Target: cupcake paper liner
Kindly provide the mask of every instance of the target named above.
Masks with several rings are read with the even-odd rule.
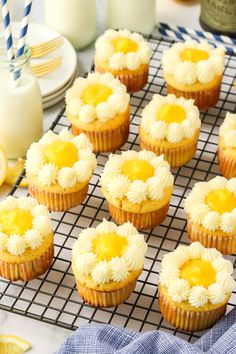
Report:
[[[43,204],[47,206],[49,210],[54,211],[65,211],[82,203],[85,198],[86,198],[88,190],[88,185],[77,191],[73,192],[66,193],[62,193],[52,192],[44,190],[33,184],[29,181],[29,188],[28,186],[30,196],[36,198],[40,204]]]
[[[219,168],[222,175],[227,178],[230,179],[234,177],[236,177],[236,159],[235,159],[231,156],[227,156],[227,155],[224,151],[220,145],[219,144],[218,154],[218,158]]]
[[[169,94],[173,94],[177,97],[183,97],[187,99],[194,99],[194,104],[200,109],[207,109],[215,106],[219,99],[221,86],[221,83],[214,88],[206,90],[193,92],[182,91],[175,88],[169,84],[167,82],[167,93]]]
[[[134,280],[124,287],[114,291],[99,291],[89,288],[84,285],[80,284],[78,281],[76,282],[78,291],[83,300],[91,305],[95,307],[112,307],[117,306],[122,303],[129,298],[133,291],[135,287],[137,280],[138,279],[134,279]]]
[[[34,279],[43,274],[47,271],[51,264],[53,260],[54,252],[54,247],[53,242],[48,249],[40,256],[32,260],[19,263],[12,263],[0,260],[0,276],[11,281],[17,281],[19,280],[24,281],[28,281]]]
[[[148,80],[148,77],[149,67],[147,64],[143,69],[142,71],[133,73],[131,72],[128,74],[114,74],[111,69],[110,72],[117,78],[127,87],[127,91],[130,93],[137,92],[141,90],[146,84]],[[96,70],[101,73],[105,73],[106,71],[98,65],[96,65]]]
[[[145,135],[145,134],[141,128],[139,132],[140,142],[140,146],[142,150],[144,149],[149,150],[153,152],[158,156],[164,154],[165,158],[168,162],[172,168],[182,166],[192,159],[196,152],[197,144],[198,142],[199,130],[198,133],[194,135],[194,139],[186,144],[186,145],[175,147],[172,148],[163,146],[163,145],[162,141],[158,146],[158,142],[157,140],[155,145],[149,142]]]
[[[114,151],[118,149],[125,144],[128,138],[129,134],[129,116],[127,116],[127,120],[125,123],[114,129],[103,131],[90,131],[81,129],[73,125],[72,126],[72,132],[74,136],[78,135],[82,133],[86,134],[93,146],[93,151],[97,153],[100,152],[105,152]]]
[[[218,234],[221,232],[214,233],[213,231],[209,231],[206,229],[202,227],[200,228],[189,219],[188,218],[187,224],[187,228],[188,236],[191,241],[192,242],[199,241],[204,247],[211,248],[215,248],[219,251],[224,254],[229,254],[236,253],[236,234],[226,234],[222,232],[222,234]]]
[[[158,298],[161,312],[164,318],[172,325],[177,328],[187,331],[201,331],[211,327],[226,313],[227,302],[218,307],[211,310],[198,310],[198,308],[194,311],[189,310],[178,306],[166,296],[162,292],[161,288],[163,287],[159,286]]]
[[[122,224],[129,221],[130,222],[138,229],[144,230],[147,229],[151,229],[159,225],[163,222],[166,217],[168,210],[169,206],[169,202],[162,207],[160,209],[149,212],[143,213],[135,213],[126,211],[120,208],[116,207],[108,202],[109,211],[112,217],[115,221],[116,223],[121,224]]]

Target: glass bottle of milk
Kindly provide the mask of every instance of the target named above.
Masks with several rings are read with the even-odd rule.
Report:
[[[108,28],[119,29],[127,29],[131,31],[135,31],[144,33],[149,34],[153,31],[156,21],[156,0],[106,0],[106,24]]]
[[[44,0],[45,16],[46,24],[51,28],[68,38],[75,48],[75,49],[79,49],[84,47],[88,45],[95,38],[96,32],[96,0]]]
[[[9,159],[14,159],[25,156],[30,145],[34,142],[39,140],[43,132],[43,119],[42,102],[40,90],[38,82],[31,70],[30,65],[30,51],[27,46],[23,56],[14,60],[12,67],[14,66],[15,70],[19,69],[21,73],[18,86],[15,85],[13,81],[13,74],[10,70],[10,63],[6,59],[6,53],[5,46],[1,40],[0,43],[0,144],[4,149]]]

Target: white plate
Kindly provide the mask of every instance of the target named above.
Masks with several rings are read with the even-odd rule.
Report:
[[[38,79],[42,95],[43,98],[48,96],[56,92],[66,85],[74,74],[77,67],[77,58],[76,53],[73,47],[69,41],[64,37],[64,45],[53,52],[52,52],[43,58],[49,58],[61,57],[63,58],[62,62],[62,66],[55,71]],[[28,32],[27,37],[27,43],[30,45],[34,45],[51,40],[60,34],[54,31],[49,28],[39,24],[34,23],[30,23]],[[13,36],[18,37],[19,33],[20,23],[18,22],[12,22],[12,28]],[[37,58],[37,63],[39,60]],[[34,62],[34,60],[31,61]]]

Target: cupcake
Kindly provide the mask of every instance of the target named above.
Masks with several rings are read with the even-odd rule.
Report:
[[[49,130],[38,143],[33,143],[30,147],[27,153],[26,167],[26,171],[29,188],[29,194],[34,197],[42,204],[46,205],[50,210],[57,211],[65,211],[82,203],[86,196],[88,191],[88,184],[96,165],[96,160],[95,156],[92,152],[92,146],[86,135],[82,134],[74,138],[67,129],[63,129],[58,135]]]
[[[36,278],[46,272],[52,263],[54,253],[53,234],[52,225],[48,210],[45,206],[38,204],[36,199],[29,197],[25,197],[15,198],[11,196],[0,202],[0,276],[12,281],[28,281]]]
[[[96,71],[101,72],[99,73],[109,72],[119,79],[122,83],[126,85],[128,92],[136,92],[141,90],[147,82],[148,76],[149,66],[151,55],[151,50],[146,40],[138,33],[132,33],[127,30],[120,30],[118,31],[109,29],[101,36],[97,39],[95,46],[95,65]]]
[[[231,114],[228,112],[224,121],[220,128],[219,133],[218,157],[219,166],[221,174],[225,176],[225,177],[229,179],[235,177],[236,177],[236,114]]]
[[[89,228],[82,231],[78,239],[73,245],[72,266],[73,271],[76,281],[78,292],[84,301],[96,307],[113,307],[119,305],[129,298],[135,287],[137,280],[143,269],[145,255],[147,248],[143,235],[139,234],[135,227],[130,223],[126,223],[121,226],[117,227],[113,222],[109,222],[104,219],[96,228]]]
[[[221,47],[215,48],[205,41],[199,43],[193,40],[189,40],[183,43],[176,43],[169,49],[164,52],[162,61],[164,78],[167,85],[167,92],[175,94],[178,97],[184,97],[188,99],[194,99],[195,103],[199,109],[207,109],[216,105],[219,99],[221,85],[224,68],[224,49]]]
[[[188,235],[191,241],[198,241],[206,247],[213,247],[225,254],[236,253],[236,177],[229,180],[223,177],[218,176],[207,182],[196,183],[186,200],[185,205],[185,210],[187,214],[187,225]]]
[[[213,248],[205,248],[199,242],[195,242],[188,246],[180,246],[174,251],[165,255],[161,264],[161,270],[159,279],[158,294],[159,303],[161,312],[164,318],[174,326],[185,331],[201,331],[211,327],[225,314],[228,301],[235,286],[235,282],[232,276],[233,268],[231,262],[223,258],[220,252]]]
[[[72,88],[67,91],[66,98],[66,114],[72,126],[72,132],[75,137],[81,133],[86,134],[92,143],[95,152],[102,152],[113,151],[119,148],[126,143],[129,133],[130,103],[130,97],[127,93],[126,88],[119,80],[114,78],[112,74],[106,73],[107,74],[91,73],[85,78],[78,78],[75,82]]]
[[[140,152],[132,151],[122,152],[122,155],[110,155],[109,159],[106,164],[101,177],[101,184],[103,194],[108,203],[109,211],[112,217],[119,225],[129,221],[135,225],[138,229],[150,229],[162,223],[166,216],[169,207],[169,203],[173,188],[173,177],[170,171],[169,165],[164,159],[163,155],[158,157],[153,152],[144,150]]]
[[[165,159],[168,161],[171,167],[178,167],[183,165],[192,159],[196,151],[201,122],[199,116],[198,108],[193,104],[193,100],[187,100],[182,97],[180,98],[170,94],[169,96],[154,95],[152,101],[147,105],[143,111],[139,131],[140,145],[141,149],[153,151],[156,155],[160,155],[164,154]]]

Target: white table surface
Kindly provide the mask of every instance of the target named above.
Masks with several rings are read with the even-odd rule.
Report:
[[[50,325],[18,315],[0,310],[0,334],[15,334],[29,341],[34,346],[30,353],[35,354],[51,354],[57,349],[67,336],[73,332],[54,326]],[[157,21],[168,22],[166,23],[177,24],[192,28],[198,29],[200,28],[199,21],[199,1],[195,0],[187,0],[183,1],[171,0],[157,0]],[[93,52],[92,46],[78,53],[78,59],[80,74],[81,75],[90,69],[90,64],[92,60]],[[38,0],[33,3],[31,21],[43,24],[44,22],[44,10],[43,6],[44,0]],[[47,130],[59,111],[62,103],[61,103],[49,109],[44,112],[44,126]],[[12,18],[18,21],[21,17],[24,0],[17,0],[15,6]],[[97,0],[98,4],[100,19],[102,16],[102,6],[103,0]],[[102,25],[100,24],[100,30],[102,29]]]

